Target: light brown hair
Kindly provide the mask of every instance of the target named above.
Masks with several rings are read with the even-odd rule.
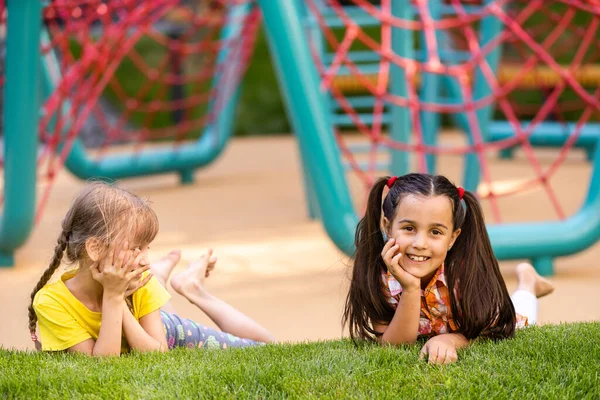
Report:
[[[158,231],[158,220],[148,201],[120,188],[101,182],[94,182],[89,184],[77,195],[62,222],[62,230],[60,234],[50,263],[31,293],[31,302],[28,308],[30,333],[35,337],[37,317],[32,304],[37,293],[50,279],[65,258],[68,263],[77,263],[88,258],[86,247],[86,240],[93,238],[100,241],[108,248],[109,244],[129,233],[133,233],[133,237],[123,238],[139,245],[151,243]],[[40,347],[38,342],[35,347]]]

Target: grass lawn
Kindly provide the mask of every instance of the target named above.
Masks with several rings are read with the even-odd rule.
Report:
[[[289,345],[273,345],[260,348],[221,350],[191,350],[181,349],[164,354],[134,354],[118,358],[96,359],[84,356],[62,354],[56,355],[0,350],[0,398],[230,398],[449,398],[458,399],[523,398],[600,399],[600,323],[579,323],[531,328],[519,332],[514,340],[477,343],[459,353],[459,362],[449,366],[431,366],[418,360],[419,345],[395,348],[383,348],[372,345],[357,347],[347,340]]]

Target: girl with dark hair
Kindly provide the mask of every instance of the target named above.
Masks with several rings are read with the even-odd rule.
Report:
[[[222,331],[218,331],[178,316],[169,301],[170,296],[165,287],[171,271],[179,259],[179,253],[172,253],[163,260],[152,265],[147,262],[148,247],[158,233],[158,220],[148,201],[119,188],[98,182],[89,185],[78,194],[62,222],[62,230],[50,264],[31,293],[31,303],[29,307],[29,329],[36,348],[49,351],[74,351],[96,356],[121,354],[132,349],[142,352],[151,351],[166,351],[175,347],[221,348],[251,346],[274,341],[273,336],[264,328],[228,304],[208,293],[204,287],[204,280],[214,268],[217,259],[210,252],[171,279],[172,288],[208,315]],[[77,265],[77,269],[63,273],[57,281],[49,281],[64,259]],[[42,341],[38,341],[36,331],[38,322]]]
[[[409,174],[404,176],[380,178],[374,185],[369,195],[366,213],[358,225],[355,238],[356,250],[351,281],[343,316],[343,325],[348,325],[352,339],[375,340],[381,344],[412,344],[419,338],[429,338],[421,351],[421,358],[427,357],[430,363],[449,363],[457,360],[457,349],[468,345],[470,341],[480,336],[498,339],[513,337],[515,329],[535,323],[537,316],[537,298],[553,292],[553,284],[540,276],[530,264],[523,263],[516,266],[520,286],[510,299],[491,246],[480,204],[474,195],[453,184],[445,177],[425,174]],[[387,186],[388,192],[382,201],[383,192]]]

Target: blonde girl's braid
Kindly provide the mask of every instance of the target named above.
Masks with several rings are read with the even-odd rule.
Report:
[[[29,320],[29,332],[30,330],[32,340],[35,344],[37,350],[41,350],[41,344],[36,335],[37,316],[33,307],[33,302],[37,293],[50,279],[56,270],[61,264],[64,252],[67,248],[70,232],[63,230],[58,240],[51,263],[42,275],[31,294],[31,302],[28,308]]]
[[[131,312],[131,313],[135,315],[134,312],[133,299],[133,295],[131,295],[125,298],[125,302],[127,306]]]

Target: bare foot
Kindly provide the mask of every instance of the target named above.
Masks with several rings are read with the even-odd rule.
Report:
[[[174,267],[179,261],[181,257],[181,250],[173,250],[168,254],[160,259],[150,264],[151,271],[157,278],[164,287],[166,287],[166,283]]]
[[[534,267],[528,263],[520,263],[516,268],[517,275],[519,284],[517,290],[525,290],[535,294],[537,298],[545,296],[553,292],[554,291],[554,287],[552,283],[538,274]]]
[[[205,294],[204,281],[209,275],[214,268],[217,258],[212,255],[212,248],[205,255],[201,256],[199,260],[192,262],[185,270],[174,275],[171,281],[171,285],[176,292],[187,298],[191,294]]]

